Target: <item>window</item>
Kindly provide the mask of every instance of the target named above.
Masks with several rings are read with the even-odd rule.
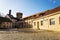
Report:
[[[55,23],[55,21],[53,17],[51,20],[50,18],[50,25],[54,25]]]
[[[8,22],[7,23],[8,25]]]
[[[41,21],[41,27],[43,25],[43,21]]]
[[[60,16],[59,18],[59,25],[60,23]]]
[[[34,26],[36,26],[36,22],[34,22]]]
[[[31,24],[30,20],[29,23],[30,24]]]

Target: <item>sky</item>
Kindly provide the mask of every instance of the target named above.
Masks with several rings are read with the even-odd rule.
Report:
[[[12,10],[12,14],[15,18],[16,16],[16,12],[22,12],[23,13],[23,17],[24,17],[35,14],[36,13],[40,12],[54,8],[58,6],[60,6],[60,0],[0,0],[0,14],[4,16],[7,14],[8,14],[10,8]]]

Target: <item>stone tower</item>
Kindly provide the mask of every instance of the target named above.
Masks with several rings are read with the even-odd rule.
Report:
[[[16,16],[19,20],[20,19],[22,18],[23,14],[24,13],[18,12],[17,11]]]

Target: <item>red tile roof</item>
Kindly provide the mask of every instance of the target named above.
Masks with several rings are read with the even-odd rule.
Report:
[[[53,9],[42,12],[37,13],[27,17],[26,17],[22,19],[26,19],[35,18],[41,16],[45,16],[51,14],[55,12],[60,11],[60,6],[57,7]]]

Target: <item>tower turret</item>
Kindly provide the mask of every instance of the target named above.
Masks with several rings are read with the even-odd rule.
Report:
[[[20,19],[22,18],[23,14],[24,13],[18,12],[17,11],[16,16],[19,20]]]

